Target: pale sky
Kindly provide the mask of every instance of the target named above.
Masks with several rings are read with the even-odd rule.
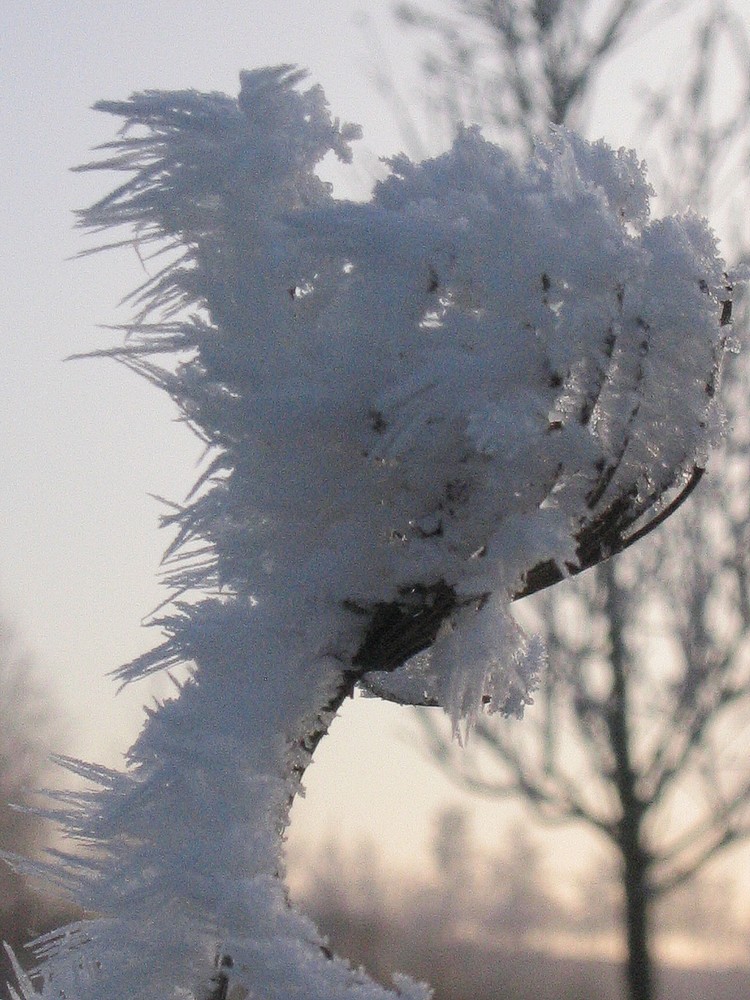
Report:
[[[156,643],[159,634],[140,623],[165,596],[156,577],[167,538],[156,528],[161,507],[152,494],[181,501],[193,480],[200,450],[162,395],[111,361],[62,362],[65,356],[118,342],[118,333],[97,326],[127,322],[129,311],[116,305],[144,276],[133,251],[71,260],[87,243],[73,227],[73,208],[85,206],[114,183],[111,177],[71,173],[69,168],[88,159],[90,147],[113,137],[116,120],[89,110],[97,98],[123,98],[134,90],[190,87],[236,93],[239,69],[288,62],[304,65],[324,87],[335,114],[365,126],[357,162],[363,192],[377,167],[377,156],[396,152],[403,144],[392,110],[376,94],[373,65],[385,55],[409,95],[415,40],[396,33],[387,2],[285,0],[284,4],[201,0],[6,0],[0,6],[3,99],[0,107],[3,301],[0,316],[3,354],[0,435],[0,613],[12,621],[41,668],[63,735],[55,749],[118,767],[141,722],[141,704],[153,694],[147,686],[135,686],[117,697],[107,673]],[[347,708],[310,772],[308,800],[300,806],[300,821],[318,839],[329,829],[346,838],[372,836],[401,863],[424,851],[429,822],[443,795],[457,796],[407,739],[413,728],[408,712],[364,700]],[[632,143],[636,133],[632,113],[633,74],[621,62],[604,85],[604,99],[592,113],[592,131],[616,145]],[[627,54],[646,73],[656,50],[652,44]],[[477,820],[491,839],[498,813],[485,806]]]

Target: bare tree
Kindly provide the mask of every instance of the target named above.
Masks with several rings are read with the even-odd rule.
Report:
[[[647,544],[591,571],[589,576],[536,600],[535,616],[550,652],[550,669],[524,724],[479,722],[470,754],[457,752],[429,717],[424,718],[434,756],[464,785],[486,796],[523,795],[546,821],[584,823],[604,836],[619,856],[627,943],[627,980],[631,1000],[650,1000],[655,990],[650,944],[653,907],[723,851],[750,836],[750,768],[746,763],[750,717],[750,602],[747,553],[750,524],[749,434],[745,403],[748,381],[740,366],[733,367],[725,386],[731,434],[709,480],[668,528],[653,534]],[[511,140],[525,146],[545,121],[581,125],[601,68],[628,38],[687,5],[660,0],[621,0],[596,19],[603,5],[580,0],[509,1],[457,0],[453,8],[468,21],[428,16],[409,4],[400,6],[402,20],[427,32],[430,40],[423,66],[431,102],[443,101],[448,113],[493,122]],[[745,189],[750,115],[747,26],[730,4],[719,2],[697,8],[692,46],[678,80],[646,90],[645,113],[658,154],[656,177],[666,204],[689,203],[732,221],[731,200]],[[720,93],[729,65],[736,67],[732,92]],[[734,225],[735,253],[741,257],[746,233]]]
[[[732,550],[718,555],[699,534],[714,532],[713,511],[694,506],[681,517],[677,528],[649,546],[645,555],[623,557],[591,572],[590,577],[558,598],[548,598],[540,624],[548,644],[551,668],[523,724],[479,722],[469,751],[458,753],[429,720],[433,754],[470,790],[496,797],[522,794],[546,822],[582,822],[606,838],[619,857],[627,934],[628,980],[632,997],[647,998],[653,993],[650,950],[651,918],[655,904],[694,875],[719,853],[750,836],[750,770],[745,763],[750,719],[750,622],[741,606],[747,606],[746,570]]]
[[[405,27],[421,32],[427,41],[421,60],[424,94],[432,114],[430,123],[468,120],[494,126],[511,146],[524,150],[551,122],[583,129],[599,75],[609,61],[627,43],[644,35],[664,18],[695,5],[695,0],[618,0],[606,5],[597,0],[449,0],[443,13],[428,12],[415,0],[404,0],[396,5],[396,15]],[[393,95],[393,81],[379,73],[379,83],[384,90]]]

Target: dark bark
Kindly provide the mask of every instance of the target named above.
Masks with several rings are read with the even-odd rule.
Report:
[[[643,824],[649,804],[639,796],[637,787],[638,773],[631,758],[631,735],[629,729],[630,707],[628,701],[628,657],[623,630],[623,616],[614,569],[610,562],[601,570],[601,580],[605,590],[605,606],[609,628],[612,688],[605,716],[613,755],[613,777],[620,804],[621,816],[617,825],[616,838],[622,861],[627,949],[625,972],[630,1000],[653,1000],[653,970],[649,944],[649,919],[652,896],[649,877],[652,860],[644,843]]]
[[[649,945],[650,890],[648,883],[648,859],[635,843],[623,849],[625,904],[625,914],[627,937],[627,953],[625,970],[628,992],[630,1000],[652,1000],[654,987],[653,966]]]

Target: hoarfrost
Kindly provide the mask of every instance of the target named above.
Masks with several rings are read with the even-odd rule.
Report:
[[[183,595],[160,621],[164,643],[118,672],[123,683],[181,663],[192,673],[173,697],[151,711],[122,775],[67,761],[94,784],[90,793],[60,795],[52,811],[85,852],[58,855],[49,869],[95,917],[37,942],[43,998],[222,998],[237,992],[261,1000],[427,998],[428,988],[401,979],[389,992],[329,953],[315,928],[289,906],[283,882],[282,833],[304,769],[340,704],[360,680],[388,698],[443,704],[458,731],[484,709],[522,713],[544,658],[536,640],[525,637],[509,612],[510,600],[539,579],[549,582],[607,554],[621,533],[692,475],[710,443],[728,285],[710,231],[693,215],[649,222],[649,187],[636,156],[556,130],[522,169],[474,128],[460,129],[450,151],[420,164],[396,156],[367,204],[336,200],[314,170],[331,149],[346,164],[359,129],[331,119],[321,88],[301,89],[302,73],[282,66],[242,74],[239,99],[190,91],[148,92],[98,106],[125,119],[124,131],[89,168],[125,171],[121,185],[81,215],[81,224],[96,233],[125,225],[141,249],[172,253],[133,299],[139,312],[124,346],[108,351],[169,393],[214,454],[193,495],[165,519],[179,531],[168,560],[170,584]],[[30,980],[19,977],[23,997],[33,994]]]

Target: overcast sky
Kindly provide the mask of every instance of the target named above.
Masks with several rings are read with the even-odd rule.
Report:
[[[64,735],[59,750],[118,766],[141,721],[141,704],[154,692],[143,684],[116,697],[107,672],[138,655],[159,638],[140,623],[163,598],[156,575],[166,539],[156,528],[161,507],[154,495],[181,500],[192,482],[201,449],[178,423],[168,400],[113,362],[87,360],[63,363],[67,355],[117,343],[118,334],[98,325],[127,322],[129,311],[116,305],[144,276],[133,251],[73,259],[87,242],[73,227],[73,210],[89,203],[113,183],[107,176],[71,173],[69,167],[87,160],[91,147],[112,137],[116,121],[88,109],[97,98],[123,98],[134,90],[190,87],[236,93],[239,69],[283,62],[301,63],[324,87],[335,114],[365,126],[355,174],[364,192],[377,168],[377,156],[397,151],[403,143],[393,113],[375,92],[374,65],[389,61],[408,96],[414,81],[412,39],[399,36],[389,16],[390,4],[352,0],[287,0],[283,3],[127,0],[6,0],[0,6],[3,98],[0,105],[2,218],[2,391],[0,395],[0,613],[12,620],[43,671]],[[371,832],[377,817],[380,843],[403,859],[412,853],[439,798],[450,788],[402,737],[410,727],[408,713],[370,702],[348,709],[311,771],[305,821],[319,836],[328,825],[345,837]],[[631,142],[635,131],[629,100],[634,70],[620,78],[614,70],[607,97],[592,114],[592,130],[617,145]],[[627,56],[645,70],[655,51],[646,47]]]

